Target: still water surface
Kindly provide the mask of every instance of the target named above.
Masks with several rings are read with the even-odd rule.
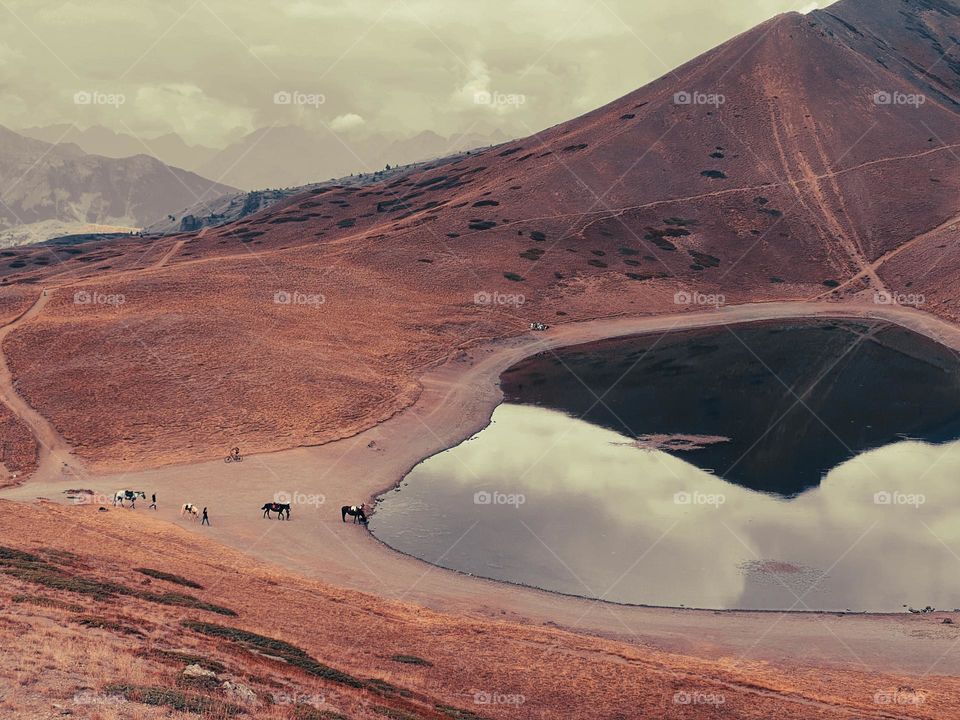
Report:
[[[474,437],[421,463],[379,505],[369,527],[385,543],[434,564],[485,577],[615,602],[712,608],[901,611],[908,607],[960,608],[960,363],[953,353],[915,334],[884,323],[822,322],[743,326],[654,337],[623,338],[553,351],[526,359],[502,375],[506,401],[495,410],[490,425]]]

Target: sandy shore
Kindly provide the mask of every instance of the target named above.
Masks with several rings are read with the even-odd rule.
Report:
[[[247,457],[240,465],[220,461],[168,467],[110,476],[92,476],[80,466],[43,464],[43,471],[25,485],[1,492],[0,497],[29,502],[40,496],[65,503],[64,489],[82,487],[107,495],[120,488],[131,488],[159,494],[159,517],[193,529],[245,553],[326,582],[445,611],[557,626],[673,651],[738,660],[832,664],[912,674],[960,673],[956,626],[940,624],[941,615],[914,616],[725,612],[618,606],[479,579],[435,567],[387,548],[360,526],[341,524],[339,505],[368,500],[395,485],[418,462],[482,430],[501,397],[497,379],[503,370],[522,358],[547,349],[618,336],[762,321],[822,317],[871,318],[892,321],[960,351],[960,329],[931,315],[896,306],[796,302],[759,304],[649,317],[621,317],[567,325],[490,344],[457,356],[422,377],[423,393],[415,404],[397,416],[354,437],[325,445]],[[281,491],[298,497],[289,523],[262,519],[259,508]],[[212,524],[208,529],[178,515],[184,501],[209,507]],[[112,512],[150,512],[142,499],[135,511],[110,508]]]

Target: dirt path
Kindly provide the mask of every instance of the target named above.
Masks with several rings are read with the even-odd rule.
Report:
[[[813,299],[819,300],[841,291],[860,280],[869,274],[873,276],[883,265],[928,237],[960,222],[960,216],[954,216],[936,227],[919,235],[891,250],[870,263],[869,267],[854,275],[837,287],[824,292]]]
[[[697,611],[619,606],[488,581],[437,568],[388,549],[361,527],[340,522],[339,505],[368,500],[396,483],[420,460],[464,440],[484,427],[501,396],[497,380],[504,368],[541,350],[628,334],[651,333],[768,320],[819,317],[872,318],[890,320],[960,350],[960,328],[915,310],[894,306],[785,302],[728,307],[716,310],[650,317],[622,317],[567,325],[490,344],[434,368],[422,378],[423,392],[415,406],[355,437],[324,445],[250,457],[238,464],[219,461],[169,467],[90,479],[85,486],[105,495],[124,487],[158,493],[160,518],[199,532],[251,555],[337,586],[353,588],[450,612],[546,624],[697,655],[732,658],[733,663],[753,659],[793,663],[837,664],[914,674],[960,673],[959,637],[953,627],[940,625],[938,616],[874,616]],[[46,422],[13,393],[6,367],[0,377],[0,391],[52,449],[42,470],[26,485],[0,492],[6,498],[29,502],[40,496],[64,502],[63,491],[78,481],[64,478],[55,465],[68,451]],[[294,497],[292,522],[262,519],[259,507],[280,492]],[[212,527],[203,527],[177,514],[184,501],[210,507]],[[0,332],[8,332],[43,309],[43,298],[26,315]],[[110,512],[149,512],[142,500],[136,511],[115,509]]]
[[[7,362],[5,353],[0,351],[0,399],[30,430],[36,440],[38,448],[38,466],[32,477],[74,481],[78,475],[84,474],[83,466],[79,458],[75,457],[66,441],[47,420],[30,406],[16,391],[16,386]],[[22,324],[26,323],[38,315],[53,296],[54,290],[42,290],[33,305],[17,318],[0,328],[0,349],[9,334]]]

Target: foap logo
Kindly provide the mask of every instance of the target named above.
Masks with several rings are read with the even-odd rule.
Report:
[[[108,106],[118,108],[126,103],[126,99],[125,95],[118,93],[106,93],[98,91],[77,91],[73,96],[73,101],[75,105],[90,106]]]
[[[527,701],[525,695],[514,693],[504,693],[479,690],[473,690],[473,702],[477,705],[498,705],[518,707],[522,705]]]
[[[324,694],[320,693],[314,693],[310,694],[306,693],[286,692],[273,692],[272,698],[275,705],[288,706],[292,706],[307,705],[318,709],[326,703],[326,698]]]
[[[523,294],[509,293],[503,293],[496,291],[491,292],[487,291],[481,291],[474,294],[474,304],[482,306],[522,306],[525,302],[525,297]]]
[[[874,292],[874,300],[875,304],[884,305],[896,305],[914,307],[918,307],[926,303],[924,294],[908,293],[901,293],[884,290],[879,290]]]
[[[880,106],[908,106],[918,108],[926,103],[926,96],[922,94],[909,94],[896,91],[892,92],[880,90],[874,93],[873,98],[874,104]]]
[[[325,494],[309,494],[298,492],[277,491],[274,496],[274,502],[279,504],[296,505],[302,505],[318,507],[326,502]]]
[[[726,103],[726,99],[724,95],[715,93],[707,93],[699,91],[682,91],[674,94],[673,99],[675,105],[682,106],[707,106],[718,107]]]
[[[910,506],[916,508],[926,503],[925,495],[916,493],[905,493],[897,491],[880,491],[874,494],[873,499],[874,504],[878,505],[899,506]]]
[[[874,703],[878,705],[920,705],[924,703],[928,694],[926,690],[919,690],[906,686],[902,686],[895,689],[880,689],[875,692],[873,698]]]
[[[674,494],[673,499],[674,504],[679,505],[699,505],[710,506],[718,508],[725,503],[725,495],[712,493],[681,491]]]
[[[276,105],[299,106],[304,106],[318,108],[326,102],[325,95],[318,93],[307,93],[295,90],[291,91],[282,90],[275,93],[273,97],[273,101]]]
[[[301,306],[311,306],[317,308],[325,303],[326,300],[324,294],[314,293],[313,294],[296,291],[277,290],[274,294],[273,299],[274,303],[278,305]]]
[[[114,499],[102,494],[82,492],[72,496],[68,496],[74,505],[104,505],[112,503]]]
[[[517,508],[521,505],[525,504],[526,500],[525,495],[518,493],[510,493],[482,491],[474,493],[473,500],[475,505],[502,505],[511,506]]]
[[[474,104],[479,105],[497,107],[520,107],[526,103],[526,96],[523,94],[511,94],[499,92],[483,91],[479,91],[474,94]]]
[[[74,705],[97,706],[116,706],[125,704],[127,701],[123,696],[100,693],[90,690],[83,690],[75,694],[72,700]]]
[[[725,695],[717,693],[708,693],[700,691],[680,690],[675,693],[673,697],[674,704],[683,705],[712,705],[719,706],[725,704]]]
[[[118,306],[124,304],[126,297],[122,294],[106,294],[95,291],[92,292],[84,290],[74,292],[74,305],[105,305]]]
[[[725,305],[725,296],[721,294],[707,294],[696,291],[680,290],[674,294],[674,303],[677,305],[686,305],[705,306],[717,308]]]

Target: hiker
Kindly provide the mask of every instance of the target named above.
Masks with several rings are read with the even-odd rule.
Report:
[[[205,524],[209,526],[210,524],[207,509],[207,507],[204,507],[202,512],[202,516],[201,525]]]
[[[148,507],[148,509],[152,509],[157,510],[157,498],[156,493],[153,493],[151,497],[152,502],[151,503]]]

